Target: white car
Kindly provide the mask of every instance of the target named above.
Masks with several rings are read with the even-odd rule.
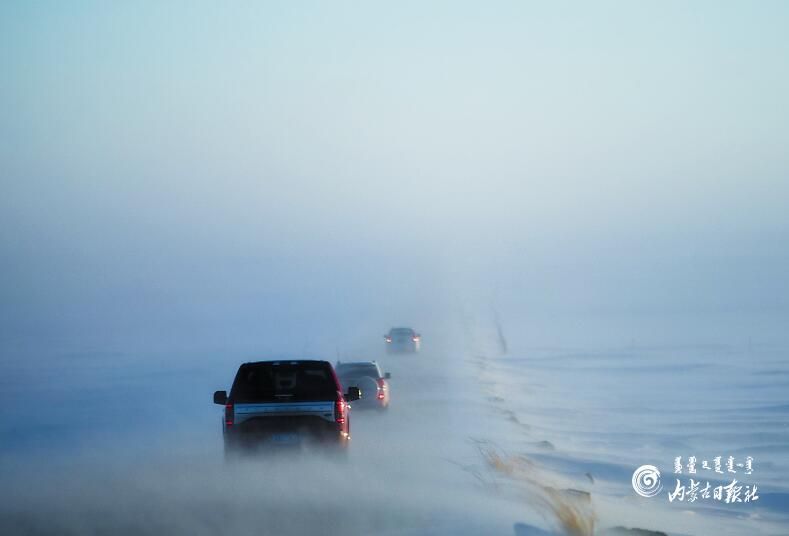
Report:
[[[369,407],[384,410],[388,408],[390,401],[390,391],[389,380],[392,376],[387,372],[383,373],[375,360],[365,362],[338,362],[335,369],[343,388],[348,385],[360,387],[361,393],[361,399],[352,405],[355,408]]]

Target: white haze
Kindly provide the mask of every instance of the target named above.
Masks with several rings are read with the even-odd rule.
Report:
[[[394,324],[421,329],[432,364],[396,365],[402,393],[379,456],[369,454],[380,423],[363,415],[351,469],[296,466],[297,490],[279,497],[247,477],[242,489],[293,505],[305,493],[314,493],[306,524],[348,501],[320,494],[337,475],[341,496],[359,485],[372,514],[335,523],[336,532],[364,532],[377,523],[423,532],[436,510],[442,523],[460,517],[510,533],[515,522],[541,525],[536,512],[478,491],[474,473],[459,468],[481,463],[470,438],[481,437],[516,449],[515,431],[489,423],[487,385],[476,383],[478,362],[503,352],[494,327],[498,319],[510,357],[533,358],[548,349],[593,355],[626,348],[657,363],[674,362],[651,348],[724,348],[782,379],[789,345],[789,135],[788,7],[779,2],[550,3],[253,3],[31,4],[9,2],[0,7],[0,341],[2,466],[21,488],[2,523],[14,523],[39,507],[110,515],[102,477],[162,524],[134,528],[117,511],[125,531],[212,532],[236,512],[239,533],[254,532],[258,518],[222,500],[221,515],[192,522],[187,512],[209,507],[233,482],[219,463],[218,415],[209,394],[228,385],[239,362],[266,357],[381,358],[381,335]],[[407,485],[379,486],[371,474],[396,481],[401,466],[388,464],[401,449],[427,500]],[[580,380],[571,368],[548,378],[554,397]],[[165,496],[181,500],[172,519],[150,508]],[[85,532],[75,520],[54,515],[51,531]],[[444,448],[450,451],[434,478],[417,478]],[[419,442],[409,450],[407,415],[417,413]],[[484,330],[492,342],[471,348],[468,331]],[[519,389],[527,390],[528,375],[502,367]],[[73,502],[58,500],[58,489],[74,497],[68,482],[87,491]],[[786,404],[769,384],[763,402]],[[720,394],[720,385],[701,381],[696,390]],[[688,365],[713,359],[688,350]],[[318,492],[298,487],[317,474]],[[179,489],[182,474],[188,487],[205,485],[211,492]],[[731,449],[753,447],[739,436]],[[510,411],[527,400],[513,395]],[[619,420],[600,421],[604,431]],[[453,431],[446,442],[436,430]]]

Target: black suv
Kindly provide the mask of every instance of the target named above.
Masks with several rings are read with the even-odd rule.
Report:
[[[243,450],[268,449],[279,447],[307,447],[319,445],[345,452],[350,439],[349,429],[349,402],[360,399],[361,394],[358,387],[349,387],[347,393],[343,394],[340,383],[331,364],[327,361],[305,360],[280,360],[244,363],[239,367],[229,395],[224,391],[215,391],[213,403],[225,405],[222,426],[226,456]]]

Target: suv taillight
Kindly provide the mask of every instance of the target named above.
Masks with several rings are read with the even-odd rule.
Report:
[[[346,421],[346,405],[344,399],[338,399],[335,403],[335,420],[338,425],[343,425]]]
[[[383,400],[385,396],[384,394],[385,384],[385,380],[384,378],[381,378],[377,379],[378,388],[378,392],[377,397],[379,400]]]
[[[226,426],[232,426],[234,422],[234,407],[232,403],[230,403],[225,405],[225,422]]]

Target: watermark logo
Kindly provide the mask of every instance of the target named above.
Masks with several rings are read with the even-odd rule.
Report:
[[[713,476],[731,474],[751,475],[753,471],[753,458],[749,456],[742,460],[736,460],[732,455],[725,459],[721,455],[708,460],[699,460],[694,456],[690,456],[684,464],[681,456],[674,459],[674,474],[679,475],[686,474],[693,475],[685,482],[680,478],[676,478],[676,484],[673,491],[668,491],[667,496],[669,502],[692,502],[710,499],[728,504],[756,502],[759,498],[757,485],[741,482],[731,476],[731,482],[721,481],[721,477],[717,477],[717,482],[695,478],[698,473],[706,472]],[[632,475],[632,486],[635,492],[642,497],[649,498],[654,497],[662,491],[661,473],[654,465],[642,465]]]
[[[636,469],[632,476],[632,486],[636,493],[643,497],[649,498],[657,495],[661,491],[662,487],[660,471],[654,465],[643,465]]]

